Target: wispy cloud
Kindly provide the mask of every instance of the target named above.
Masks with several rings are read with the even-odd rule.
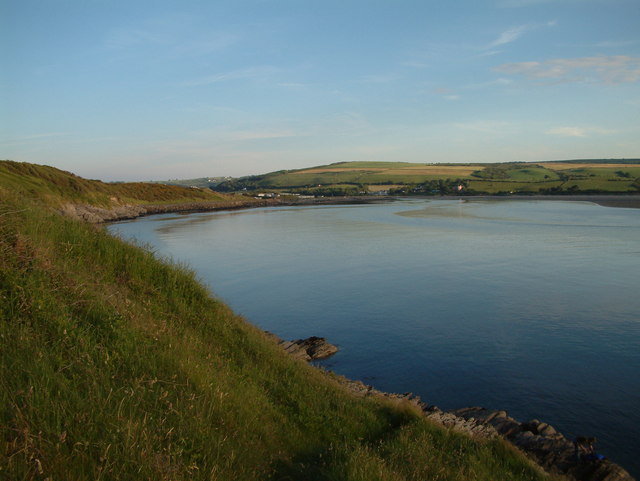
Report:
[[[53,139],[61,138],[62,137],[67,138],[73,134],[69,132],[46,132],[44,133],[38,133],[22,135],[12,137],[0,138],[0,144],[9,145],[16,145],[34,143],[41,141],[45,141],[49,142]]]
[[[609,135],[615,132],[610,130],[594,127],[563,126],[550,129],[545,132],[546,134],[551,135],[563,137],[584,138],[594,135]]]
[[[557,127],[546,131],[547,134],[552,135],[564,137],[586,137],[587,135],[586,129],[581,127],[574,127],[566,126],[564,127]]]
[[[170,15],[172,16],[150,18],[135,25],[122,26],[113,28],[106,36],[105,44],[108,49],[117,52],[136,52],[140,54],[147,49],[162,48],[165,54],[171,56],[200,56],[223,50],[240,41],[241,37],[238,33],[222,29],[212,29],[208,26],[203,26],[198,19],[188,15]]]
[[[610,0],[500,0],[498,2],[498,6],[508,8],[520,8],[549,3],[576,3],[597,2],[604,3],[612,1]]]
[[[552,80],[566,82],[590,82],[610,84],[633,83],[640,81],[640,57],[621,56],[605,56],[559,59],[554,59],[541,62],[534,61],[504,64],[497,66],[495,70],[502,73],[512,75],[520,75],[530,79],[545,80]]]
[[[599,48],[618,48],[631,46],[636,45],[640,42],[639,40],[611,40],[607,41],[602,41],[594,45]]]
[[[233,142],[252,141],[274,139],[294,137],[298,136],[299,134],[292,130],[248,130],[244,131],[238,131],[229,133],[226,137],[226,140]]]
[[[500,135],[505,135],[512,134],[516,126],[511,122],[487,120],[480,120],[478,121],[472,121],[453,124],[453,127],[458,130],[467,131],[485,134]]]
[[[501,33],[498,38],[488,45],[488,48],[494,48],[505,44],[510,43],[516,40],[523,35],[526,31],[531,29],[531,27],[526,25],[520,25],[522,26],[513,27]]]
[[[552,20],[545,23],[535,23],[527,24],[511,27],[504,31],[492,42],[484,48],[489,51],[484,53],[487,55],[492,55],[500,52],[493,49],[511,43],[522,37],[525,33],[542,28],[556,26],[558,21]]]
[[[389,74],[376,74],[366,75],[362,78],[362,82],[367,83],[372,83],[383,84],[392,83],[398,80],[399,76],[390,72]]]
[[[439,95],[443,98],[447,100],[454,101],[460,100],[461,98],[462,97],[453,90],[449,88],[443,87],[441,87],[439,88],[434,89],[434,93],[438,94]]]
[[[180,85],[188,87],[201,86],[232,80],[249,79],[264,79],[271,76],[280,70],[278,68],[271,66],[258,66],[226,72],[218,73],[185,81]]]
[[[485,82],[470,84],[465,86],[466,89],[475,89],[494,88],[505,87],[510,85],[514,82],[510,79],[500,77],[496,79]]]
[[[162,45],[167,43],[167,37],[160,32],[155,32],[142,28],[133,27],[131,28],[117,28],[112,30],[108,35],[106,39],[106,46],[111,49],[116,50],[121,50],[146,44],[157,45]]]

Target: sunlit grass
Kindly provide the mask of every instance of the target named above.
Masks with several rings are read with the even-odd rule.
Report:
[[[101,207],[108,207],[121,204],[153,204],[199,202],[219,202],[229,199],[222,194],[215,193],[207,189],[197,189],[159,184],[143,183],[106,183],[96,180],[89,180],[52,167],[27,163],[0,160],[0,188],[33,199],[37,199],[40,204],[59,206],[66,203],[83,203]]]
[[[326,374],[288,356],[262,333],[213,297],[188,268],[157,258],[150,250],[125,243],[102,230],[61,216],[4,189],[0,212],[0,479],[126,480],[293,480],[544,479],[525,459],[499,441],[479,442],[429,424],[410,406],[353,397]]]

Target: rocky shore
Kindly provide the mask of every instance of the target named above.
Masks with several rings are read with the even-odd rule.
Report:
[[[490,410],[480,407],[471,407],[449,411],[445,411],[424,402],[418,397],[410,393],[400,394],[381,392],[369,385],[327,372],[334,379],[353,395],[360,397],[375,397],[400,402],[407,402],[417,407],[427,419],[448,429],[464,433],[477,438],[486,439],[501,437],[523,452],[546,472],[562,475],[571,480],[580,481],[634,481],[633,477],[620,466],[606,459],[592,462],[579,462],[576,458],[574,444],[552,426],[536,419],[525,422],[521,422],[511,417],[503,410]],[[268,333],[285,351],[294,357],[306,361],[326,358],[337,352],[338,348],[320,337],[313,337],[291,341],[285,341],[272,334]]]

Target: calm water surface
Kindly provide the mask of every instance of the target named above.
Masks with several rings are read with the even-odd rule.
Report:
[[[599,450],[640,478],[640,419],[640,210],[603,207],[586,202],[532,201],[474,201],[413,199],[372,205],[272,208],[227,212],[153,216],[110,226],[112,231],[151,245],[160,254],[190,264],[217,295],[255,324],[288,339],[320,335],[341,346],[338,354],[323,364],[328,368],[386,391],[412,392],[445,410],[474,405],[506,410],[522,422],[536,417],[553,425],[567,436],[597,435]]]

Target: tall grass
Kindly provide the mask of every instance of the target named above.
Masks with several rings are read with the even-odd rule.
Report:
[[[16,193],[28,198],[36,199],[42,204],[58,206],[64,203],[83,203],[101,207],[109,207],[116,204],[140,204],[151,203],[156,204],[186,202],[221,201],[226,199],[225,195],[214,193],[207,189],[194,189],[185,187],[146,183],[116,183],[110,184],[95,180],[89,180],[52,167],[27,163],[0,160],[0,190]]]
[[[409,406],[354,398],[327,375],[303,363],[290,359],[263,333],[246,322],[208,292],[188,268],[159,259],[147,249],[129,245],[92,226],[69,220],[5,190],[0,208],[0,479],[18,480],[292,480],[544,479],[542,475],[519,455],[498,441],[478,442],[431,425]]]

